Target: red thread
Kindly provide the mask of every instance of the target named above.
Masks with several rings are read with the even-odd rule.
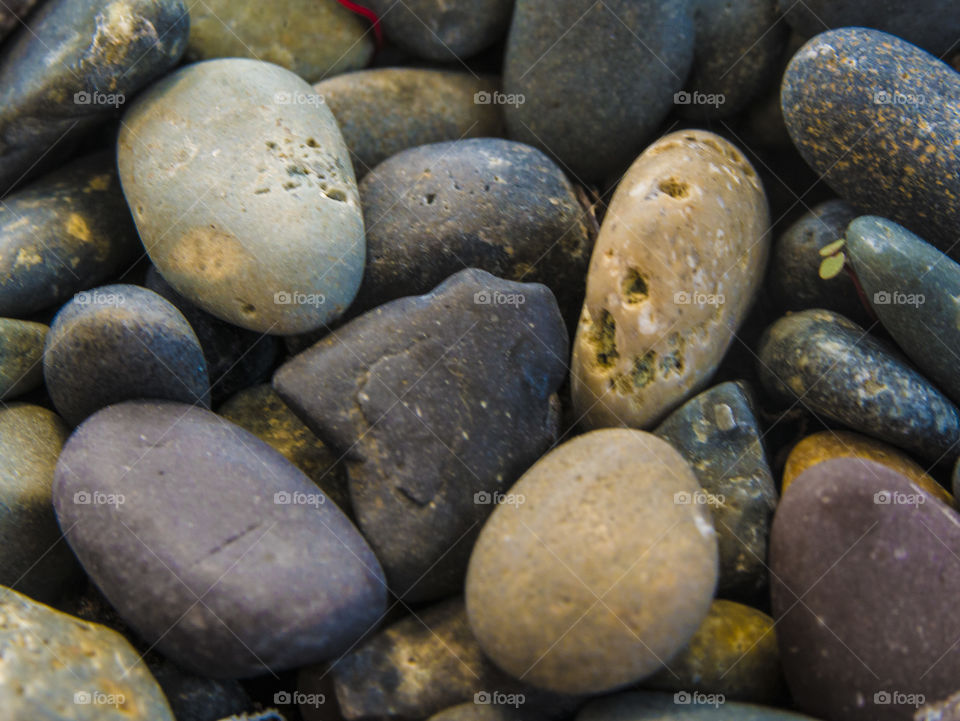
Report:
[[[350,0],[337,0],[340,4],[349,10],[366,18],[372,25],[375,37],[377,51],[382,48],[384,41],[379,16],[372,10],[362,6]]]

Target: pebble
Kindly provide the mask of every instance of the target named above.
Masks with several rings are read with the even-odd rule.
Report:
[[[366,309],[403,296],[425,293],[450,275],[466,267],[475,267],[511,281],[544,283],[554,292],[564,316],[574,323],[583,301],[584,281],[592,247],[589,222],[573,188],[561,169],[542,152],[521,143],[489,137],[433,144],[406,150],[377,166],[359,185],[367,236],[367,265],[356,305]]]
[[[695,704],[693,695],[640,692],[627,692],[592,701],[583,708],[576,717],[576,721],[794,721],[816,721],[810,717],[782,710],[752,704],[720,701],[717,696],[696,697],[699,701]]]
[[[379,68],[343,74],[325,80],[314,86],[336,118],[350,152],[358,180],[387,158],[407,149],[427,144],[475,137],[497,137],[503,133],[503,119],[500,105],[493,102],[498,80],[488,76],[480,77],[464,72],[400,67],[396,68]]]
[[[68,547],[61,539],[61,533],[52,509],[52,486],[57,458],[69,433],[68,428],[56,414],[42,407],[20,403],[8,403],[0,407],[0,583],[43,602],[52,602],[78,580],[80,569]]]
[[[25,317],[43,309],[65,302],[77,292],[94,286],[113,275],[135,259],[143,251],[119,185],[112,154],[100,153],[73,162],[5,198],[0,206],[0,316]]]
[[[471,556],[466,585],[467,612],[471,628],[487,656],[503,670],[533,685],[558,692],[596,694],[636,682],[656,671],[688,643],[708,613],[717,580],[717,540],[706,506],[688,502],[691,496],[702,492],[689,465],[672,446],[648,433],[626,429],[604,429],[574,438],[542,457],[509,491],[525,503],[499,506],[485,524]]]
[[[712,513],[717,533],[719,556],[718,595],[750,600],[766,589],[768,580],[766,557],[770,524],[778,498],[762,441],[763,435],[754,414],[749,388],[743,383],[728,382],[716,386],[696,396],[671,414],[654,432],[680,452],[688,462],[705,494],[692,500],[705,504]]]
[[[767,329],[759,342],[757,371],[763,386],[773,399],[792,404],[800,403],[810,411],[932,461],[952,461],[956,456],[960,432],[960,411],[925,379],[856,324],[840,315],[821,309],[811,309],[782,317]]]
[[[643,148],[673,106],[674,93],[680,90],[694,59],[694,25],[686,4],[661,0],[612,0],[587,6],[580,0],[560,0],[547,4],[534,0],[516,0],[506,47],[503,71],[504,113],[509,137],[548,151],[580,184],[599,181],[624,170]]]
[[[123,636],[109,629],[59,612],[6,587],[0,587],[0,675],[0,701],[6,718],[12,721],[36,721],[43,719],[74,721],[175,721],[160,686],[141,662],[139,655]]]
[[[190,30],[186,53],[187,60],[192,62],[220,58],[239,57],[256,59],[285,67],[311,83],[325,77],[363,68],[369,63],[374,51],[373,39],[366,21],[335,0],[273,0],[270,4],[229,0],[204,0],[190,7]]]
[[[149,256],[165,280],[187,299],[224,321],[258,332],[283,335],[307,332],[339,317],[353,299],[361,279],[364,257],[363,220],[349,154],[333,116],[305,81],[281,67],[253,60],[234,58],[191,64],[169,75],[141,95],[125,115],[118,139],[118,161],[123,189]]]
[[[126,400],[141,398],[162,399],[208,405],[209,386],[206,363],[195,333],[183,315],[169,302],[149,289],[118,283],[83,292],[64,306],[53,320],[43,355],[43,371],[48,391],[58,413],[73,427],[100,408]]]
[[[790,492],[785,494],[775,516],[770,549],[773,609],[786,679],[796,704],[818,718],[854,721],[897,721],[909,718],[925,700],[943,699],[955,691],[960,665],[960,651],[953,642],[960,636],[960,622],[952,611],[952,600],[960,590],[960,567],[955,560],[960,548],[960,516],[942,503],[930,502],[906,477],[885,466],[860,459],[841,458],[822,462],[804,472]]]
[[[601,226],[587,276],[586,298],[576,335],[571,366],[571,394],[576,416],[585,429],[615,426],[650,428],[677,406],[704,387],[717,368],[762,283],[767,258],[769,215],[763,187],[752,166],[731,143],[707,131],[685,130],[666,135],[643,152],[620,183]]]
[[[6,193],[53,150],[52,160],[58,158],[57,146],[112,116],[138,90],[176,65],[185,49],[189,27],[187,4],[181,0],[48,0],[29,17],[29,25],[11,38],[0,53],[0,196]]]
[[[505,494],[510,485],[555,442],[560,415],[555,394],[564,377],[568,342],[555,299],[544,285],[504,281],[477,269],[467,269],[453,275],[429,294],[395,300],[355,319],[282,366],[274,376],[273,387],[298,416],[345,461],[353,507],[359,525],[383,565],[392,591],[405,601],[443,598],[461,589],[469,553],[482,522],[500,502],[516,501]]]
[[[5,318],[0,318],[0,400],[10,399],[35,389],[43,383],[42,357],[45,340],[49,327],[41,323]]]
[[[781,98],[785,123],[798,151],[812,168],[844,199],[865,210],[901,223],[946,252],[960,257],[955,231],[960,223],[960,126],[956,121],[957,100],[960,95],[960,74],[936,58],[893,35],[865,28],[855,27],[828,31],[814,37],[795,54],[784,75]]]
[[[204,409],[172,402],[128,401],[99,411],[72,434],[60,457],[54,482],[54,507],[69,542],[88,574],[130,627],[156,649],[188,671],[219,678],[254,676],[332,659],[347,651],[380,617],[385,608],[386,586],[376,558],[351,522],[305,476],[277,452],[251,434]]]

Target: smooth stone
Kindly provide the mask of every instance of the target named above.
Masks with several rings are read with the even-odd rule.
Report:
[[[956,47],[957,39],[960,35],[960,15],[957,4],[951,0],[916,0],[908,4],[894,0],[803,0],[805,1],[784,7],[784,18],[799,33],[808,38],[828,28],[839,28],[856,26],[877,29],[894,35],[939,56]]]
[[[575,721],[788,721],[816,721],[810,717],[780,709],[745,703],[727,702],[715,706],[702,701],[696,704],[683,695],[678,703],[675,695],[645,692],[627,692],[592,701],[579,711]]]
[[[335,0],[274,0],[268,4],[249,0],[205,0],[190,7],[190,32],[186,55],[188,61],[235,57],[251,58],[275,64],[290,70],[311,83],[325,77],[358,69],[367,65],[373,54],[373,40],[366,21]]]
[[[253,60],[232,58],[187,65],[151,87],[127,111],[118,137],[118,161],[121,181],[142,240],[159,272],[174,289],[204,310],[232,324],[263,333],[283,335],[307,332],[336,319],[353,300],[364,268],[363,219],[349,154],[332,114],[304,80],[281,67]]]
[[[782,317],[768,328],[759,342],[757,372],[764,388],[773,398],[786,404],[800,403],[809,411],[933,461],[954,460],[960,435],[960,411],[923,377],[852,321],[828,310],[810,309]]]
[[[394,0],[368,0],[367,5],[380,16],[386,36],[400,47],[419,57],[431,60],[451,62],[474,55],[492,45],[506,33],[511,18],[512,0],[406,0],[398,5]]]
[[[479,703],[472,701],[450,707],[429,717],[428,721],[532,721],[543,718],[538,712],[527,708],[525,698],[523,703],[512,705],[505,704]],[[512,700],[505,697],[504,700]]]
[[[409,148],[428,144],[474,137],[496,137],[504,132],[501,106],[492,102],[499,83],[493,78],[479,77],[463,72],[398,67],[366,70],[343,74],[323,81],[314,86],[336,118],[350,152],[358,179],[389,157]],[[477,102],[486,99],[491,102]]]
[[[957,122],[960,74],[936,58],[893,35],[864,28],[845,28],[822,33],[805,44],[792,59],[783,78],[781,100],[787,129],[802,157],[839,195],[865,211],[895,220],[955,257],[960,257],[956,242],[956,229],[960,224],[960,128]]]
[[[10,399],[39,387],[43,382],[42,358],[45,340],[49,327],[41,323],[5,318],[0,318],[0,400]]]
[[[651,675],[690,641],[709,611],[717,579],[717,541],[710,514],[703,505],[684,502],[683,497],[702,492],[689,465],[670,444],[644,431],[604,429],[579,436],[555,448],[537,462],[508,492],[525,502],[498,506],[485,524],[472,553],[466,583],[467,612],[471,628],[487,656],[502,669],[530,684],[558,692],[593,694],[611,690]]]
[[[953,600],[960,591],[960,568],[955,557],[960,550],[960,519],[954,510],[928,499],[905,477],[887,467],[867,460],[841,458],[821,463],[804,472],[780,503],[774,521],[770,549],[772,588],[771,599],[785,675],[795,702],[809,714],[831,721],[896,721],[909,719],[924,699],[943,699],[955,691],[960,666],[960,651],[954,642],[960,635],[960,621],[953,612]],[[877,632],[877,620],[882,618],[882,633]]]
[[[78,160],[6,197],[0,205],[0,316],[24,317],[67,300],[77,292],[96,285],[133,261],[142,250],[117,177],[112,153],[101,153]]]
[[[170,302],[181,312],[195,332],[204,354],[210,380],[211,402],[220,403],[240,391],[268,379],[280,352],[280,341],[275,337],[247,330],[225,322],[204,311],[178,293],[164,279],[152,265],[146,273],[145,286]]]
[[[717,534],[720,567],[717,592],[721,596],[751,600],[767,587],[766,553],[770,525],[778,496],[762,442],[763,435],[753,411],[753,401],[745,384],[728,382],[716,386],[696,396],[671,414],[654,432],[680,452],[689,463],[706,495],[693,501],[706,504],[713,516]]]
[[[112,630],[57,611],[6,587],[0,587],[0,678],[0,702],[9,721],[36,721],[43,719],[70,721],[174,721],[174,717],[158,684],[140,660],[140,656],[124,637]]]
[[[385,608],[386,587],[377,559],[351,522],[293,465],[257,437],[203,409],[173,402],[129,401],[99,411],[74,432],[60,456],[54,483],[54,504],[61,527],[84,568],[119,614],[145,641],[186,670],[220,679],[251,676],[328,660],[345,652],[376,622]]]
[[[510,281],[543,283],[552,290],[565,317],[575,321],[583,301],[584,282],[593,242],[587,217],[569,180],[551,159],[535,148],[509,140],[480,138],[427,145],[403,151],[376,167],[359,185],[367,236],[367,265],[356,305],[366,309],[403,296],[425,293],[452,274],[466,267],[478,268]]]
[[[524,694],[526,705],[540,705],[545,715],[556,719],[558,710],[572,711],[576,699],[542,692],[507,676],[487,659],[470,631],[462,598],[456,597],[427,607],[379,631],[342,659],[328,672],[333,676],[336,700],[343,718],[349,721],[372,718],[387,719],[424,719],[460,702],[474,701],[476,694],[495,692],[506,694]],[[310,686],[312,677],[327,673],[325,668],[306,668],[300,672],[298,688]]]
[[[10,33],[25,24],[25,20],[29,13],[38,2],[38,0],[6,0],[4,4],[0,7],[0,41]]]
[[[722,360],[761,285],[768,252],[769,213],[763,187],[752,166],[736,148],[721,137],[705,131],[685,130],[662,137],[639,157],[618,186],[602,224],[590,263],[585,302],[576,335],[571,366],[571,394],[576,416],[585,429],[614,426],[650,428],[687,399],[704,388]]]
[[[481,525],[513,482],[555,442],[559,423],[559,403],[554,395],[564,379],[567,336],[553,294],[543,285],[504,281],[480,270],[468,269],[453,275],[429,294],[399,299],[360,316],[282,366],[274,376],[273,387],[297,415],[334,451],[343,455],[356,519],[385,569],[391,590],[405,601],[438,599],[460,590],[472,545]]]
[[[0,54],[0,196],[7,191],[68,136],[74,137],[115,115],[118,108],[138,90],[176,65],[185,48],[190,25],[186,4],[183,0],[46,0],[29,19],[29,25],[9,40]]]
[[[324,445],[316,436],[291,410],[268,383],[241,390],[217,409],[220,416],[252,433],[278,451],[306,475],[342,510],[350,515],[351,505],[346,474],[340,462],[340,456]]]
[[[57,415],[42,407],[20,403],[9,403],[0,408],[0,583],[43,602],[52,602],[81,577],[81,570],[63,539],[52,506],[52,485],[58,456],[70,431]]]
[[[847,226],[859,215],[855,208],[842,200],[834,199],[818,204],[795,221],[781,234],[773,246],[767,285],[782,309],[792,311],[821,308],[839,313],[862,325],[868,324],[872,320],[860,299],[853,281],[847,273],[841,273],[826,281],[819,276],[819,267],[824,258],[819,254],[822,248],[844,237]]]
[[[778,60],[784,48],[787,30],[779,21],[778,0],[691,0],[696,40],[693,66],[679,97],[675,99],[677,112],[682,117],[701,120],[724,118],[738,113],[777,77]]]
[[[636,157],[673,107],[674,93],[680,90],[694,57],[694,24],[686,4],[662,0],[611,0],[588,7],[580,0],[560,0],[547,4],[534,0],[516,0],[508,38],[503,70],[503,92],[517,102],[503,105],[509,137],[538,147],[551,155],[581,184],[602,180],[623,169]]]
[[[118,284],[98,288],[80,293],[62,308],[53,320],[43,355],[43,370],[47,388],[55,409],[73,427],[99,409],[122,401],[143,398],[162,399],[209,406],[209,386],[206,363],[198,340],[190,325],[176,307],[154,292],[138,286]]]
[[[666,667],[641,684],[646,688],[676,691],[699,692],[703,694],[722,694],[725,699],[772,705],[783,703],[785,688],[781,670],[774,621],[770,616],[752,607],[726,600],[714,600],[706,618],[685,649],[677,656],[669,661]]]
[[[846,251],[869,302],[880,321],[896,342],[926,376],[936,384],[955,402],[960,402],[960,380],[956,372],[956,364],[960,357],[960,328],[957,323],[960,310],[960,266],[934,247],[898,224],[877,216],[861,216],[849,224],[846,235]]]
[[[881,464],[904,476],[923,490],[951,506],[955,505],[953,496],[920,466],[908,456],[894,447],[875,439],[852,432],[831,430],[813,434],[803,439],[790,451],[784,467],[781,492],[785,493],[795,480],[808,469],[822,462],[838,458],[860,458]]]

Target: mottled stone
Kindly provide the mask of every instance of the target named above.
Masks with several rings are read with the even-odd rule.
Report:
[[[628,692],[593,701],[583,708],[576,717],[576,721],[702,721],[790,721],[816,721],[810,717],[778,709],[745,703],[721,702],[714,696],[698,697],[695,704],[693,696],[680,693],[673,695],[658,693]]]
[[[766,552],[771,518],[777,502],[777,493],[761,439],[762,434],[754,414],[752,400],[745,384],[728,382],[714,387],[696,396],[674,412],[656,429],[655,434],[667,441],[685,457],[706,494],[691,500],[708,506],[713,516],[718,538],[719,562],[718,595],[752,599],[767,586]]]
[[[60,310],[52,323],[43,355],[43,370],[48,392],[57,410],[70,425],[75,426],[98,409],[121,401],[140,398],[163,399],[208,405],[209,385],[206,364],[197,337],[183,315],[170,303],[154,292],[137,286],[118,284],[82,292]]]
[[[36,406],[12,402],[0,408],[0,583],[41,601],[52,602],[80,576],[80,569],[69,549],[63,541],[52,507],[52,487],[56,462],[69,431],[61,419],[49,410]]]
[[[574,438],[542,457],[509,491],[524,503],[498,506],[485,524],[471,556],[466,585],[467,612],[471,627],[484,652],[501,668],[531,684],[561,693],[599,693],[639,680],[657,670],[687,644],[707,615],[717,579],[717,542],[710,515],[703,505],[689,503],[689,497],[702,492],[688,463],[668,443],[646,432],[624,429],[604,429]]]
[[[49,327],[41,323],[5,318],[0,318],[0,401],[12,398],[37,388],[43,382],[42,359],[45,340]]]
[[[429,294],[396,300],[358,317],[284,365],[274,376],[274,388],[295,413],[327,444],[344,457],[357,522],[383,563],[392,591],[406,600],[424,600],[453,594],[461,587],[472,544],[483,522],[512,483],[555,441],[560,414],[555,394],[564,377],[568,341],[554,297],[545,286],[504,281],[474,268],[453,275]]]
[[[828,280],[822,279],[818,272],[823,258],[820,254],[821,249],[843,237],[849,224],[858,214],[855,208],[844,201],[836,199],[823,202],[805,213],[786,229],[773,246],[767,285],[782,309],[793,311],[817,308],[831,310],[862,324],[870,323],[870,317],[859,297],[852,278],[846,273],[841,273]]]
[[[43,719],[70,721],[174,721],[174,717],[160,688],[127,640],[114,631],[59,612],[5,587],[0,587],[0,678],[0,702],[9,721],[36,721]]]
[[[30,18],[29,25],[12,38],[0,54],[0,196],[8,190],[68,136],[77,135],[115,114],[118,108],[139,89],[174,66],[185,49],[189,27],[187,4],[181,0],[47,0]]]
[[[960,328],[957,323],[960,312],[960,266],[934,247],[896,223],[876,216],[863,216],[850,223],[846,235],[846,249],[865,294],[878,318],[897,343],[926,376],[939,386],[955,402],[960,402],[960,378],[955,371],[960,354]]]
[[[211,402],[219,403],[241,390],[262,382],[268,378],[280,351],[280,341],[275,337],[247,330],[225,322],[204,311],[178,293],[164,279],[152,265],[147,272],[144,285],[174,305],[184,316],[196,334],[206,361],[210,382]]]
[[[97,412],[74,432],[61,454],[54,483],[54,507],[68,540],[89,575],[128,624],[149,643],[186,670],[215,677],[243,677],[319,662],[342,654],[376,623],[385,606],[386,588],[377,559],[349,520],[294,466],[257,437],[203,409],[170,402],[129,401]]]
[[[278,451],[320,487],[324,494],[346,512],[351,514],[351,505],[345,472],[340,462],[340,456],[324,445],[290,409],[268,383],[245,389],[229,399],[217,410],[221,416],[252,433]]]
[[[949,506],[954,505],[954,498],[918,464],[908,456],[892,446],[877,440],[855,433],[844,431],[823,431],[806,437],[791,450],[784,467],[781,492],[785,493],[790,485],[808,469],[822,462],[836,458],[860,458],[881,464],[904,476],[923,490],[940,499]]]
[[[583,301],[584,282],[593,242],[585,213],[569,180],[551,159],[531,146],[507,140],[480,138],[427,145],[406,150],[376,167],[361,183],[360,192],[367,232],[367,265],[356,305],[366,309],[396,298],[426,292],[452,274],[467,267],[479,268],[507,280],[544,283],[552,290],[565,317],[575,321]]]
[[[775,517],[771,540],[771,599],[785,674],[793,699],[805,712],[830,721],[897,721],[909,719],[924,699],[940,699],[955,691],[960,665],[960,620],[953,612],[954,600],[960,591],[960,518],[955,511],[921,493],[905,476],[872,461],[841,458],[820,463],[806,471],[782,500]]]
[[[474,55],[490,46],[506,33],[510,20],[513,0],[406,0],[399,4],[392,0],[368,0],[368,6],[379,14],[387,37],[402,48],[420,57],[432,60],[451,62]]]
[[[283,68],[254,60],[231,58],[185,66],[156,84],[127,111],[118,139],[118,162],[123,189],[150,257],[165,280],[187,299],[221,319],[258,332],[282,335],[306,332],[336,319],[352,301],[361,280],[364,259],[363,220],[348,151],[332,114],[305,81]]]
[[[843,198],[866,211],[896,220],[955,257],[960,257],[960,249],[956,245],[956,229],[960,223],[960,127],[956,121],[960,108],[960,74],[938,59],[892,35],[856,26],[825,32],[810,40],[792,59],[783,78],[781,102],[788,130],[803,159]]]
[[[326,80],[314,86],[336,118],[350,152],[358,179],[387,158],[409,148],[432,143],[459,140],[470,137],[488,137],[501,135],[503,122],[501,106],[495,102],[496,79],[459,72],[400,67],[375,69],[344,74]]]
[[[930,460],[952,460],[957,452],[955,447],[960,438],[960,411],[925,379],[858,325],[838,314],[818,308],[783,316],[766,330],[758,346],[757,372],[766,391],[782,403],[800,403],[810,411]]]
[[[722,694],[725,699],[775,705],[783,702],[785,692],[773,619],[766,614],[749,606],[726,600],[715,600],[706,618],[685,649],[668,662],[667,666],[641,684],[647,688],[715,694]]]
[[[674,94],[680,90],[693,61],[695,27],[686,4],[662,0],[612,0],[587,6],[580,0],[559,0],[547,4],[534,0],[516,0],[503,67],[504,111],[509,136],[549,152],[581,182],[599,181],[623,169],[635,158],[673,106]]]
[[[590,263],[585,302],[578,327],[571,366],[571,393],[576,416],[585,428],[612,426],[649,427],[706,385],[722,359],[761,284],[767,256],[769,215],[763,187],[752,166],[731,143],[707,131],[687,130],[666,135],[643,152],[620,183],[604,219]]]
[[[204,0],[190,7],[190,32],[186,55],[191,61],[230,57],[252,58],[282,66],[312,83],[324,77],[362,68],[368,64],[373,53],[373,36],[368,31],[368,23],[336,0],[273,0],[269,4],[252,0]]]
[[[112,153],[103,153],[78,160],[4,199],[0,207],[0,315],[23,317],[66,300],[79,291],[94,286],[134,260],[142,250],[117,177]]]

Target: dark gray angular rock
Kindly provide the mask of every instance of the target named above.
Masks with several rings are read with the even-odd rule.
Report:
[[[427,295],[400,299],[379,307],[350,322],[277,370],[273,385],[281,397],[324,442],[345,457],[353,508],[360,526],[384,567],[392,590],[403,599],[425,600],[449,595],[461,588],[470,550],[482,524],[502,494],[555,440],[559,418],[555,392],[564,378],[569,343],[554,297],[545,286],[504,281],[480,270],[467,269],[452,276]]]
[[[65,301],[78,291],[95,286],[135,258],[142,248],[121,190],[112,153],[101,153],[78,160],[7,197],[0,206],[0,316],[25,317],[45,308]]]
[[[678,450],[690,464],[699,483],[707,494],[705,498],[714,518],[718,541],[719,561],[718,596],[751,599],[768,586],[766,555],[771,520],[778,496],[762,443],[762,433],[753,411],[753,403],[745,383],[728,382],[716,386],[696,396],[671,414],[654,432]]]
[[[171,402],[129,401],[101,410],[74,432],[61,454],[54,483],[54,507],[68,540],[86,570],[127,624],[150,644],[187,671],[222,678],[249,676],[320,662],[343,653],[377,623],[385,607],[386,586],[377,560],[354,526],[300,471],[255,436],[203,409]]]
[[[0,53],[0,196],[7,190],[68,135],[80,133],[111,116],[133,93],[174,66],[186,48],[189,26],[187,6],[182,0],[48,0]]]
[[[624,169],[634,160],[673,106],[674,94],[683,86],[694,55],[694,26],[687,4],[662,0],[613,0],[593,3],[582,0],[558,0],[549,4],[533,0],[517,0],[508,38],[503,73],[506,123],[509,137],[538,147],[556,157],[580,182],[596,182]]]
[[[154,292],[137,286],[118,284],[82,292],[62,308],[53,321],[45,346],[43,368],[48,391],[57,411],[74,427],[98,409],[121,401],[140,398],[154,398],[209,405],[207,368],[199,342],[190,325],[176,307]]]

